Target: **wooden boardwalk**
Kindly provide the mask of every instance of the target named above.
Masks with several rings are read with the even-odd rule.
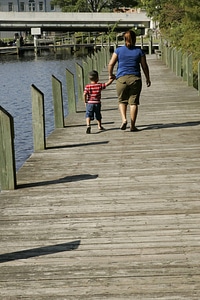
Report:
[[[200,100],[195,89],[189,87],[177,77],[159,60],[153,55],[148,58],[152,82],[152,86],[147,89],[144,83],[137,125],[141,132],[131,133],[128,127],[125,132],[119,130],[120,122],[114,83],[103,92],[102,108],[103,124],[107,130],[100,133],[94,121],[91,135],[85,134],[84,104],[79,104],[79,112],[66,118],[66,128],[55,130],[47,140],[47,150],[34,153],[17,173],[18,189],[13,191],[4,191],[0,193],[0,234],[1,238],[0,249],[0,299],[15,299],[118,300],[148,300],[152,299],[173,300],[200,300]],[[103,71],[101,81],[107,80],[107,72]]]

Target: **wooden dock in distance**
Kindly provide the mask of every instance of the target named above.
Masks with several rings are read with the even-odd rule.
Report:
[[[102,93],[102,105],[103,125],[107,130],[100,133],[94,121],[91,135],[85,134],[84,105],[79,103],[78,113],[70,115],[65,121],[65,128],[55,130],[47,140],[47,150],[34,152],[17,174],[18,190],[0,192],[0,209],[1,213],[0,226],[1,243],[0,248],[0,299],[14,299],[121,300],[149,300],[153,299],[172,300],[200,300],[200,273],[199,269],[200,251],[200,210],[199,206],[200,194],[200,100],[195,89],[186,85],[181,78],[176,77],[155,55],[147,57],[150,68],[152,86],[147,89],[144,82],[137,124],[140,131],[136,133],[118,130],[121,123],[117,105],[115,83]],[[102,81],[107,80],[106,70],[101,76]]]

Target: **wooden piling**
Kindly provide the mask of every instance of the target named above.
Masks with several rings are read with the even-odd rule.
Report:
[[[66,70],[66,84],[67,88],[68,102],[68,113],[72,113],[76,112],[76,104],[75,89],[74,78],[74,74],[72,73],[67,69]]]
[[[76,78],[77,82],[78,94],[78,98],[79,102],[81,100],[83,100],[83,91],[84,87],[83,82],[83,70],[82,66],[77,63],[76,64]]]
[[[193,68],[192,64],[193,56],[191,53],[189,56],[188,54],[187,61],[187,82],[188,86],[193,86]]]
[[[44,94],[34,85],[31,86],[32,102],[32,114],[33,132],[34,151],[40,150],[44,150],[46,148],[45,133],[45,120],[44,101]]]
[[[187,55],[185,52],[183,55],[183,81],[187,81],[187,62],[186,64]]]
[[[63,101],[62,84],[53,74],[52,76],[52,90],[53,96],[54,114],[54,120],[55,128],[63,128],[64,126],[64,116]]]
[[[86,61],[84,60],[82,60],[83,72],[83,77],[84,87],[89,81],[88,76],[89,70],[88,69],[88,65]]]
[[[200,60],[198,63],[198,94],[200,97]]]
[[[180,77],[181,77],[182,73],[181,65],[182,61],[182,51],[180,50],[176,52],[176,75]]]
[[[16,169],[15,162],[14,141],[14,124],[13,117],[4,109],[0,105],[0,190],[12,190],[16,188]]]

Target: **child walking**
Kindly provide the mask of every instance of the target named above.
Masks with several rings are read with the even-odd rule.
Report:
[[[91,121],[94,120],[94,116],[96,118],[98,125],[98,129],[101,130],[105,130],[102,126],[101,121],[102,117],[101,112],[101,90],[105,89],[106,87],[112,83],[115,78],[110,79],[105,83],[99,83],[99,76],[97,71],[93,70],[89,74],[90,83],[85,86],[84,91],[84,99],[86,107],[86,124],[87,126],[86,133],[89,134],[91,133]]]

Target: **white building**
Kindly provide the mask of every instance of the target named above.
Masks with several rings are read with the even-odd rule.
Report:
[[[50,12],[61,11],[60,8],[51,4],[51,0],[0,0],[0,11],[11,12]]]
[[[57,6],[55,6],[51,4],[51,0],[0,0],[0,12],[59,12],[62,10]],[[0,40],[4,38],[12,38],[16,33],[14,32],[9,31],[9,32],[4,31],[0,31]],[[18,34],[22,35],[20,34],[22,33],[17,33]]]

